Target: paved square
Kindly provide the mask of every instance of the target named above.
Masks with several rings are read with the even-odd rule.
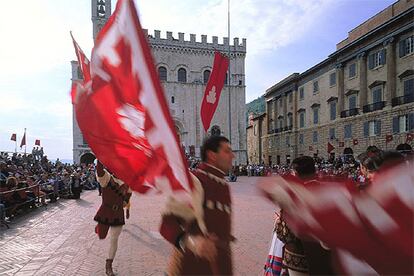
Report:
[[[101,201],[97,191],[87,191],[82,193],[81,200],[60,200],[56,203],[49,205],[45,211],[42,207],[18,219],[11,224],[11,229],[0,228],[0,275],[104,275],[104,268],[109,244],[109,240],[99,240],[94,232],[95,223],[93,217]],[[163,275],[170,253],[171,247],[159,234],[160,213],[165,199],[161,196],[143,196],[134,194],[132,200],[131,217],[127,222],[120,237],[118,252],[114,262],[114,270],[117,275]],[[240,177],[237,182],[230,184],[232,189],[234,214],[233,221],[233,232],[238,241],[233,245],[234,271],[236,275],[258,275],[262,274],[264,262],[267,256],[273,223],[273,206],[256,193],[255,183],[258,178]]]

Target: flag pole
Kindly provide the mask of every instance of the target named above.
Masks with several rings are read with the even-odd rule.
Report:
[[[26,131],[26,127],[24,132],[25,142],[25,156],[26,156],[27,142]]]
[[[230,90],[231,84],[231,66],[230,47],[230,0],[228,0],[228,41],[229,39],[228,48],[228,56],[229,60],[228,73],[228,80],[227,86],[228,84],[228,100],[229,104],[228,108],[229,136],[228,135],[230,143],[230,145],[232,141],[231,136],[232,138],[231,131],[232,127],[231,122],[231,97],[230,93],[231,89]]]

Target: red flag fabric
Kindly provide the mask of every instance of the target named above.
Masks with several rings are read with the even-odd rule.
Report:
[[[386,135],[386,143],[388,143],[392,141],[393,141],[393,135]]]
[[[413,270],[414,246],[414,191],[414,160],[407,163],[382,172],[373,178],[373,182],[364,193],[351,195],[343,185],[323,185],[310,189],[279,177],[270,178],[259,186],[266,196],[278,204],[286,213],[286,219],[289,226],[297,235],[304,238],[309,237],[320,241],[328,247],[337,250],[342,250],[367,263],[380,274],[405,275],[412,275]]]
[[[344,147],[345,143],[343,142],[339,142],[339,147]]]
[[[406,142],[410,142],[414,140],[414,134],[410,133],[407,133],[406,140]]]
[[[353,139],[353,145],[358,145],[358,139]]]
[[[73,81],[71,91],[71,95],[72,103],[74,104],[76,100],[77,96],[77,94],[83,91],[87,90],[86,86],[91,85],[89,84],[91,79],[90,68],[90,62],[76,41],[73,36],[71,32],[70,32],[75,50],[75,51],[77,58],[79,67],[81,70],[83,77],[83,81],[82,83],[78,81]]]
[[[21,141],[20,148],[22,148],[25,144],[26,146],[26,133],[24,133],[24,134]]]
[[[210,126],[212,119],[217,108],[221,93],[224,83],[229,63],[229,59],[219,52],[215,52],[213,68],[208,82],[205,91],[202,103],[201,108],[200,114],[204,129],[206,133]]]
[[[12,141],[16,141],[17,139],[16,134],[12,134],[11,138],[9,139]]]
[[[328,141],[327,148],[327,152],[330,153],[336,148],[329,142]]]
[[[147,39],[142,31],[133,0],[119,0],[117,4],[115,11],[99,34],[92,55],[91,64],[92,84],[87,92],[78,94],[75,104],[75,109],[77,121],[86,141],[98,159],[117,177],[122,180],[134,190],[143,193],[153,188],[167,192],[173,192],[176,197],[184,196],[188,200],[189,192],[193,186],[191,181],[184,154],[180,145],[163,91],[157,75]]]
[[[40,146],[40,140],[38,139],[35,140],[35,145]]]

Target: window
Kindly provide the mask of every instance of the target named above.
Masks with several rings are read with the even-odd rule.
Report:
[[[409,113],[411,114],[393,117],[393,133],[402,133],[406,132],[411,131],[414,129],[414,113]]]
[[[299,144],[303,145],[304,143],[304,134],[299,134]]]
[[[292,113],[289,113],[288,116],[288,126],[291,126],[289,127],[293,126],[293,117]]]
[[[211,128],[211,136],[220,136],[221,134],[221,130],[219,126],[215,125]]]
[[[302,100],[304,99],[304,87],[300,87],[299,90],[299,99]]]
[[[332,101],[331,103],[330,101],[330,118],[331,120],[335,120],[336,118],[337,109],[336,106],[336,101]]]
[[[356,104],[357,100],[356,95],[351,95],[348,100],[349,102],[349,109],[356,109]]]
[[[290,146],[290,136],[286,136],[286,145],[289,146]]]
[[[313,93],[316,94],[319,90],[319,85],[318,81],[314,81],[313,84]]]
[[[404,83],[404,95],[414,95],[414,78],[410,78],[412,79],[405,80]]]
[[[178,82],[185,82],[183,83],[187,82],[187,78],[186,71],[184,68],[180,68],[178,71]]]
[[[83,145],[88,146],[88,144],[83,135],[82,136]]]
[[[399,57],[401,57],[405,56],[414,52],[414,36],[411,36],[399,42]]]
[[[335,128],[330,128],[329,131],[329,139],[332,140],[336,139],[336,137]]]
[[[288,99],[290,104],[291,102],[292,104],[293,94],[293,93],[289,93]]]
[[[283,118],[284,117],[278,119],[279,128],[281,128],[279,129],[283,128],[283,120],[284,122]]]
[[[315,131],[313,133],[313,143],[317,143],[318,141],[318,133],[319,132]]]
[[[254,136],[257,136],[257,125],[255,125],[253,126],[254,132]]]
[[[313,110],[313,122],[314,124],[318,124],[319,122],[319,107],[314,107]]]
[[[352,125],[350,124],[346,125],[344,127],[344,138],[347,139],[351,139],[352,137]]]
[[[173,95],[171,98],[171,103],[173,103],[174,105],[175,101],[175,97]]]
[[[78,79],[83,79],[83,75],[80,65],[79,67],[78,65],[77,70]]]
[[[332,86],[336,85],[336,72],[334,72],[330,74],[330,86]]]
[[[387,50],[383,49],[381,50],[369,55],[368,59],[369,65],[369,69],[374,69],[382,65],[386,64],[386,51]]]
[[[373,121],[369,121],[364,123],[364,137],[380,136],[381,132],[381,121],[379,120],[375,120]]]
[[[225,84],[229,84],[228,81],[228,71],[226,74],[225,80]]]
[[[205,70],[203,74],[203,80],[204,84],[208,84],[207,83],[209,80],[211,72],[210,70]]]
[[[283,105],[283,98],[280,98],[279,105],[281,108]]]
[[[356,77],[356,63],[352,63],[349,67],[349,78],[353,78]]]
[[[304,128],[305,122],[305,112],[302,112],[299,114],[300,128]]]
[[[382,101],[382,87],[376,87],[372,89],[372,101],[373,103],[377,103]]]
[[[166,67],[160,66],[158,69],[159,80],[160,79],[162,81],[167,81],[167,71]]]

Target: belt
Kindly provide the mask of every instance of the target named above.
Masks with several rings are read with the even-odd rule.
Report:
[[[114,211],[118,211],[119,210],[123,208],[119,205],[115,204],[111,205],[109,204],[105,204],[104,203],[105,207],[109,208]]]

